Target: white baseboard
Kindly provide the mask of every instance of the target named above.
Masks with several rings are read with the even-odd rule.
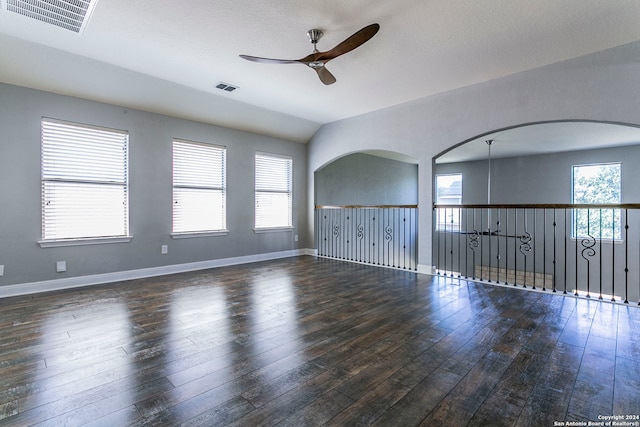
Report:
[[[186,272],[270,260],[303,255],[314,255],[316,251],[312,249],[300,249],[294,250],[259,254],[228,258],[181,264],[172,265],[125,271],[73,277],[36,282],[0,286],[0,298],[75,288],[108,283]]]

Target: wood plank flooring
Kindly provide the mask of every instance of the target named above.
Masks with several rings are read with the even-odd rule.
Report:
[[[640,308],[467,282],[307,256],[0,300],[0,425],[186,426],[295,426],[316,425],[339,426],[369,425],[384,426],[554,426],[567,421],[601,421],[600,416],[640,417]]]

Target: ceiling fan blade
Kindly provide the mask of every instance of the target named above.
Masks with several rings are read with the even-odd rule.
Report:
[[[246,55],[239,55],[239,57],[250,61],[262,63],[281,64],[286,64],[299,63],[302,61],[298,60],[287,60],[279,59],[265,58]]]
[[[379,31],[380,25],[376,23],[374,23],[363,28],[352,35],[331,49],[318,55],[316,60],[324,61],[326,62],[339,56],[349,52],[362,45],[370,39]]]
[[[330,85],[336,82],[336,78],[333,75],[327,68],[323,66],[318,68],[314,68],[318,75],[321,81],[326,85]]]

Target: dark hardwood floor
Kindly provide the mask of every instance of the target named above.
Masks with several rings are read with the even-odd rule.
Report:
[[[302,426],[306,425],[455,426],[473,425],[554,426],[557,421],[603,421],[598,417],[616,415],[633,418],[640,415],[640,308],[447,279],[308,256],[30,296],[0,299],[0,425],[83,425]]]

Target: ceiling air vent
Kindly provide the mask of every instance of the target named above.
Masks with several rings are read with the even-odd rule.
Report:
[[[98,0],[5,0],[6,10],[13,12],[53,25],[78,33],[82,32]]]
[[[235,86],[222,82],[221,82],[214,86],[218,89],[223,90],[228,92],[232,92],[238,88],[239,87]]]

